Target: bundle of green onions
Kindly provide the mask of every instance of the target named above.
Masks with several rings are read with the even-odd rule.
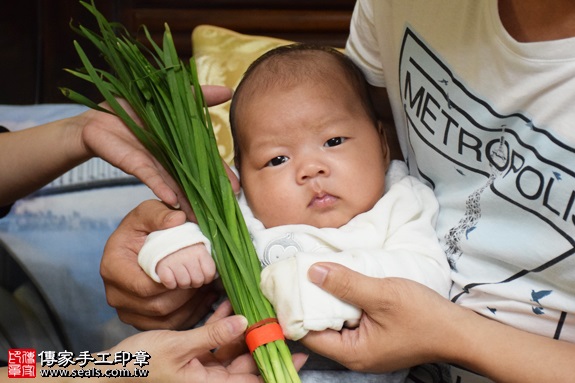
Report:
[[[193,57],[188,67],[178,57],[169,28],[165,26],[162,47],[156,45],[145,25],[143,29],[152,48],[148,49],[134,38],[120,25],[110,23],[96,8],[93,3],[80,2],[96,17],[100,34],[81,26],[71,28],[91,42],[106,59],[113,73],[94,67],[78,42],[73,42],[84,67],[84,72],[68,70],[75,75],[94,84],[114,112],[107,111],[80,94],[69,89],[62,89],[63,93],[74,101],[95,109],[115,114],[123,121],[180,185],[193,209],[202,232],[211,240],[213,257],[224,286],[235,312],[246,317],[250,325],[266,325],[268,318],[276,318],[273,308],[259,289],[261,267],[221,159],[208,112],[198,80]],[[293,365],[290,352],[284,340],[280,339],[256,347],[252,353],[265,382],[300,382],[299,377]],[[118,102],[117,98],[125,99],[141,120],[141,127]]]

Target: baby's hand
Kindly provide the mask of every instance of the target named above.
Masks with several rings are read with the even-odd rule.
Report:
[[[324,259],[339,258],[341,253],[327,254],[329,253],[297,252],[291,257],[279,260],[265,267],[261,273],[260,287],[263,294],[270,302],[276,311],[277,317],[286,338],[296,341],[307,335],[309,331],[322,331],[328,329],[340,331],[344,325],[354,327],[358,325],[362,314],[361,310],[333,296],[311,282],[308,277],[308,271],[311,265]]]
[[[156,271],[163,285],[169,289],[182,288],[198,288],[213,281],[216,275],[216,268],[215,263],[204,244],[200,243],[181,249],[169,255],[157,264]]]

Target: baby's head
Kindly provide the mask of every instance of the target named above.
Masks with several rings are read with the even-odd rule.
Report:
[[[306,44],[296,44],[273,49],[255,61],[248,69],[233,96],[230,117],[235,153],[235,164],[240,174],[240,180],[249,205],[256,217],[267,227],[289,224],[305,224],[320,227],[340,227],[357,215],[371,209],[384,193],[385,173],[389,164],[389,152],[369,97],[368,87],[362,73],[346,56],[334,49]]]

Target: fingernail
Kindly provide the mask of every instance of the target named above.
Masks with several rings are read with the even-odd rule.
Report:
[[[228,325],[232,333],[233,334],[238,336],[240,335],[246,330],[248,323],[247,319],[243,316],[239,315],[235,315],[231,317],[228,317]]]
[[[319,286],[321,286],[325,280],[329,271],[329,269],[323,266],[316,265],[312,265],[308,271],[308,277],[311,282]]]

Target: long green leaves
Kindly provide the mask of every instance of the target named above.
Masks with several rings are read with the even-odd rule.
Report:
[[[153,49],[148,49],[131,37],[122,26],[109,23],[93,4],[81,2],[98,21],[99,34],[82,26],[73,29],[91,42],[103,55],[112,69],[113,73],[94,67],[79,43],[75,42],[75,47],[86,72],[68,71],[76,76],[93,83],[110,106],[114,114],[124,121],[137,137],[180,184],[194,210],[201,230],[212,241],[212,252],[218,271],[235,312],[246,316],[250,325],[275,315],[274,310],[259,289],[261,267],[220,157],[206,104],[198,81],[194,60],[187,67],[178,57],[169,28],[166,24],[162,48],[154,42],[144,25],[144,32]],[[280,340],[261,346],[252,353],[266,382],[298,382],[299,378],[294,368],[289,351],[284,341]],[[97,104],[70,89],[61,89],[71,99],[95,109],[102,110]],[[133,119],[116,98],[124,98],[142,121],[141,125]]]

